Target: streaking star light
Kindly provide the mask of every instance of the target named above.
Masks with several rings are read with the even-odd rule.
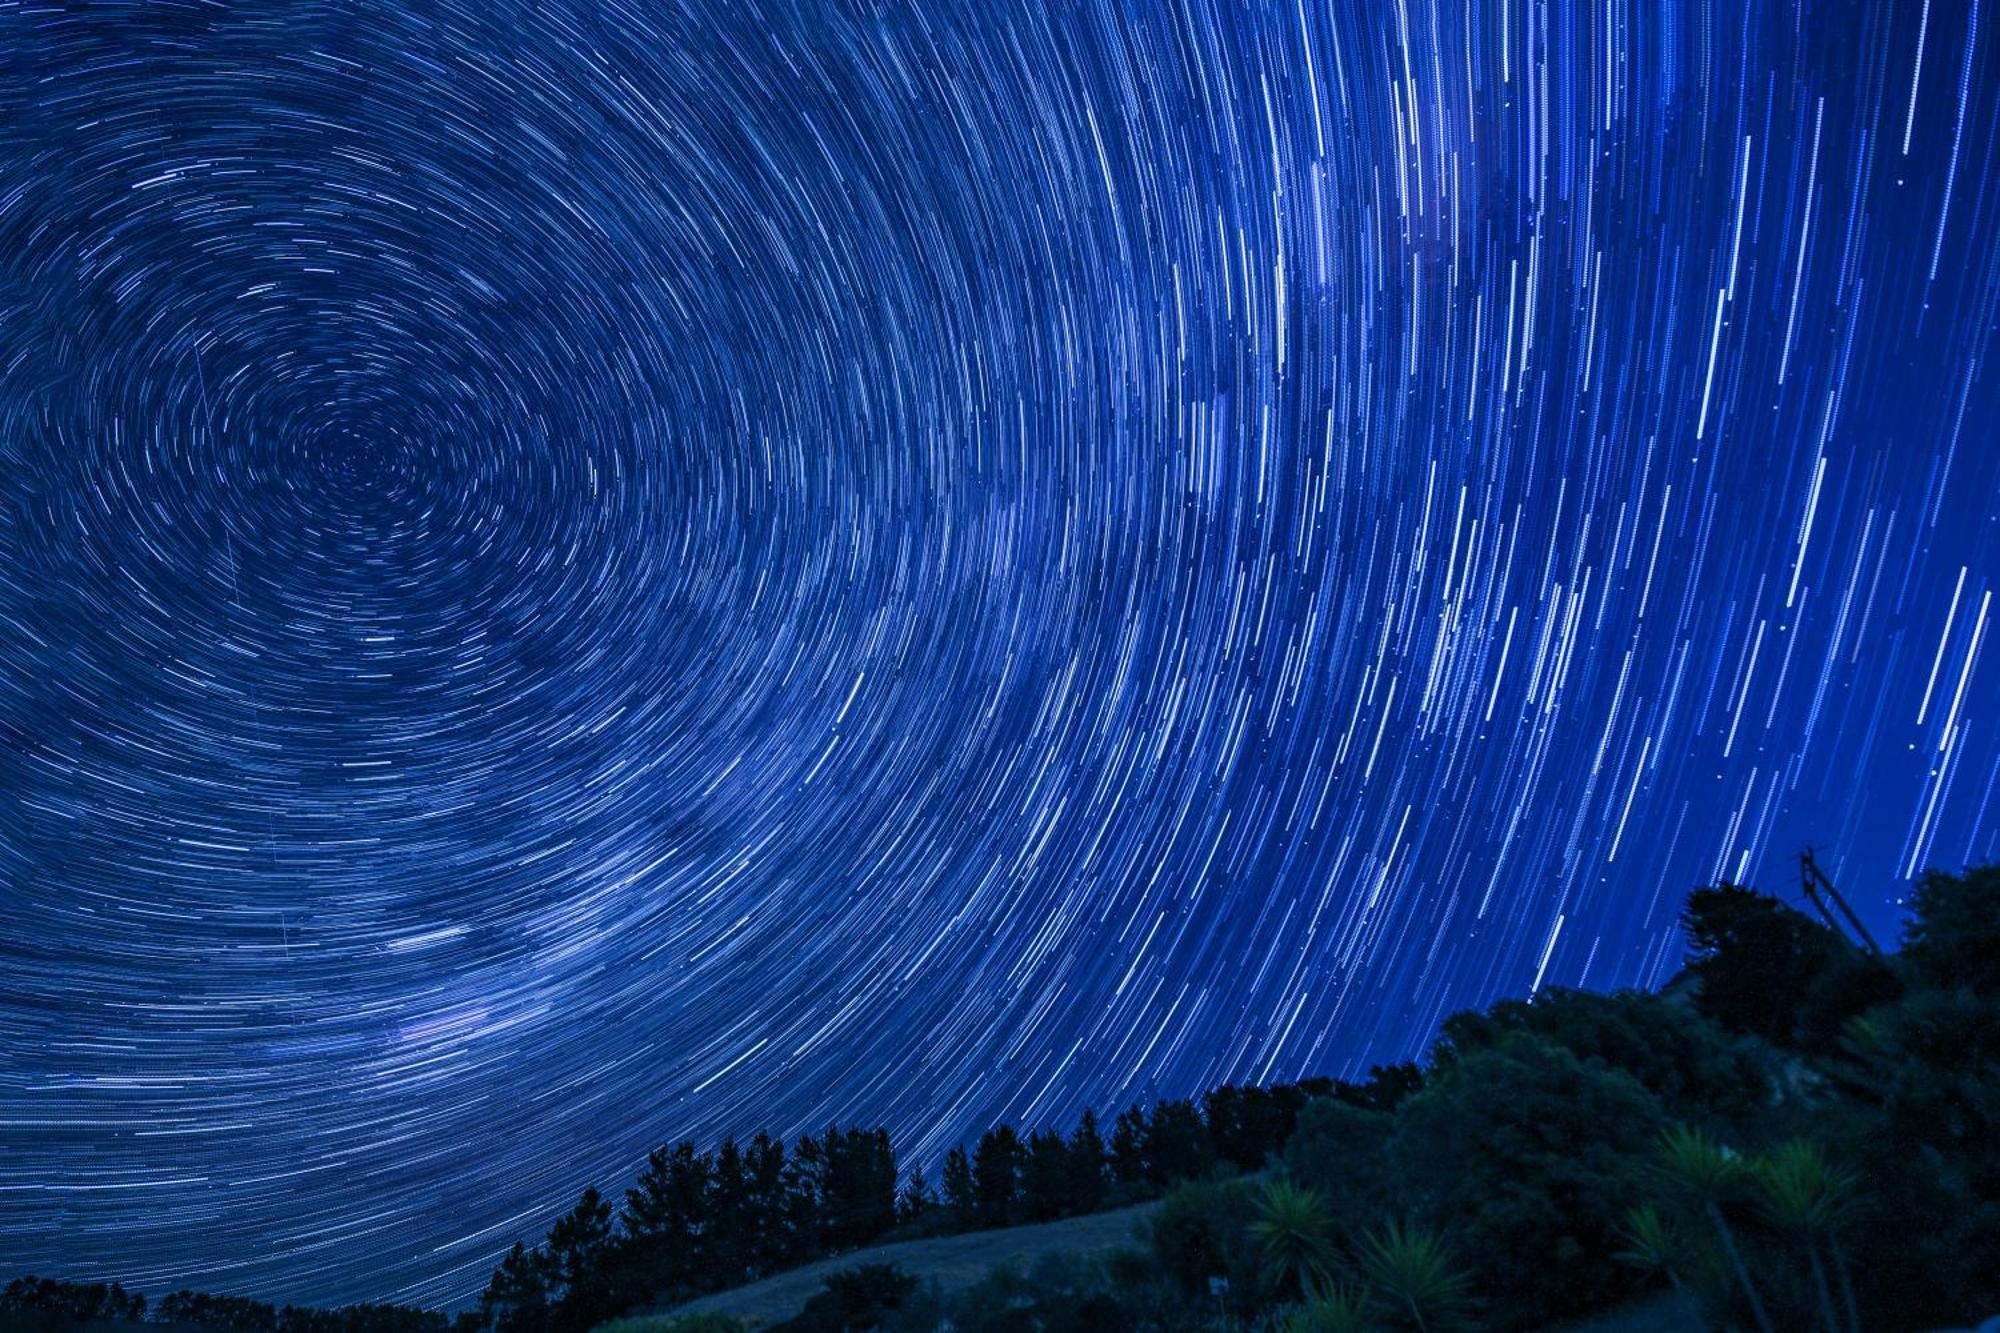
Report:
[[[2000,583],[2000,51],[1991,7],[1898,0],[995,3],[415,0],[0,4],[0,1243],[8,1268],[318,1303],[460,1301],[586,1184],[621,1187],[658,1142],[881,1123],[921,1161],[1001,1120],[1031,1127],[1219,1084],[1347,1073],[1420,1052],[1446,1012],[1540,987],[1653,985],[1679,966],[1675,911],[1689,887],[1725,876],[1779,887],[1806,843],[1882,934],[1911,875],[2000,856],[1994,590]]]

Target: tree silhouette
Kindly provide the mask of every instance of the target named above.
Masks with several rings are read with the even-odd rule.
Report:
[[[2000,992],[2000,866],[1990,865],[1967,870],[1962,876],[1928,872],[1920,882],[1912,900],[1914,915],[1902,952],[1909,967],[1925,983],[1941,990],[1963,988],[1984,996]]]
[[[1134,1106],[1119,1114],[1115,1122],[1110,1148],[1112,1177],[1120,1183],[1135,1184],[1146,1180],[1145,1142],[1148,1128],[1145,1113],[1141,1108]]]
[[[549,1326],[560,1333],[583,1333],[607,1316],[617,1302],[612,1287],[615,1271],[609,1260],[615,1248],[611,1208],[594,1187],[585,1190],[576,1206],[553,1225],[543,1247],[542,1267],[550,1303]]]
[[[1288,1137],[1306,1097],[1295,1088],[1238,1087],[1227,1085],[1203,1094],[1202,1110],[1215,1155],[1241,1172],[1259,1170]]]
[[[1366,1284],[1379,1309],[1387,1316],[1422,1333],[1440,1333],[1465,1327],[1469,1321],[1470,1291],[1466,1276],[1455,1268],[1442,1241],[1422,1229],[1392,1221],[1363,1239],[1359,1256]]]
[[[887,1131],[852,1128],[842,1131],[829,1128],[821,1145],[826,1157],[825,1194],[825,1235],[828,1249],[839,1251],[864,1244],[893,1226],[896,1217],[898,1172],[895,1155]]]
[[[1071,1213],[1087,1213],[1102,1207],[1107,1187],[1108,1156],[1094,1112],[1086,1108],[1069,1141],[1064,1206]]]
[[[1736,1233],[1723,1211],[1724,1205],[1736,1197],[1744,1181],[1744,1163],[1701,1131],[1678,1123],[1667,1128],[1660,1144],[1660,1168],[1664,1183],[1706,1218],[1715,1232],[1762,1333],[1773,1333],[1773,1327],[1759,1292],[1746,1265]]]
[[[1193,1103],[1185,1100],[1157,1102],[1146,1126],[1142,1146],[1146,1178],[1157,1187],[1166,1187],[1183,1180],[1198,1178],[1208,1173],[1215,1163],[1215,1155],[1207,1129]]]
[[[710,1170],[709,1158],[698,1153],[691,1140],[671,1147],[659,1147],[649,1154],[647,1165],[627,1195],[620,1220],[631,1243],[633,1266],[649,1271],[653,1287],[677,1293],[695,1290],[700,1269]]]
[[[1258,1215],[1250,1230],[1263,1252],[1262,1275],[1267,1283],[1286,1297],[1308,1295],[1329,1279],[1333,1246],[1330,1221],[1323,1197],[1317,1191],[1303,1188],[1281,1177],[1265,1185],[1258,1200]]]
[[[952,1211],[955,1225],[962,1229],[974,1225],[977,1212],[977,1191],[970,1161],[963,1148],[954,1146],[947,1154],[942,1177],[943,1202]]]
[[[90,1283],[41,1278],[31,1274],[11,1281],[0,1293],[0,1314],[15,1315],[38,1314],[52,1317],[57,1322],[87,1322],[105,1320],[136,1322],[144,1317],[147,1299],[139,1293],[128,1293],[120,1284]]]
[[[938,1204],[937,1196],[928,1181],[920,1162],[912,1165],[898,1202],[898,1215],[901,1220],[914,1221],[929,1214]]]
[[[1371,1067],[1368,1079],[1360,1085],[1340,1080],[1321,1090],[1317,1086],[1321,1080],[1307,1080],[1298,1085],[1315,1096],[1329,1095],[1366,1109],[1385,1111],[1393,1110],[1403,1101],[1423,1088],[1426,1081],[1423,1070],[1413,1063],[1406,1062],[1392,1065]]]
[[[1581,1312],[1626,1293],[1631,1277],[1613,1262],[1625,1207],[1635,1194],[1664,1121],[1657,1099],[1626,1073],[1587,1062],[1535,1033],[1513,1032],[1492,1046],[1457,1058],[1387,1117],[1395,1125],[1388,1152],[1390,1216],[1409,1208],[1426,1223],[1449,1229],[1499,1323]],[[1349,1129],[1362,1141],[1383,1114],[1347,1106]],[[1333,1189],[1338,1184],[1320,1175],[1310,1183]]]
[[[1026,1220],[1033,1222],[1054,1220],[1066,1214],[1068,1207],[1070,1168],[1068,1148],[1062,1136],[1051,1131],[1037,1131],[1030,1136],[1021,1172],[1021,1211]]]
[[[806,1134],[795,1141],[785,1172],[783,1211],[786,1229],[792,1238],[794,1255],[801,1260],[817,1257],[825,1249],[825,1203],[827,1172],[826,1155],[820,1142]]]
[[[1666,1279],[1677,1295],[1685,1296],[1686,1289],[1680,1274],[1686,1247],[1685,1242],[1673,1224],[1666,1220],[1655,1206],[1649,1203],[1630,1208],[1619,1231],[1626,1245],[1615,1257],[1641,1273]]]
[[[1752,1165],[1766,1217],[1780,1230],[1796,1238],[1806,1254],[1810,1276],[1827,1333],[1842,1333],[1842,1322],[1837,1316],[1822,1249],[1837,1271],[1850,1322],[1856,1323],[1851,1288],[1838,1238],[1850,1220],[1858,1183],[1854,1174],[1829,1163],[1817,1144],[1807,1140],[1792,1140]]]
[[[748,1213],[749,1181],[741,1150],[733,1139],[726,1139],[714,1156],[708,1184],[706,1211],[708,1219],[707,1243],[704,1247],[704,1279],[710,1287],[734,1285],[743,1281],[748,1271],[751,1246],[751,1220]]]
[[[1825,926],[1767,896],[1735,884],[1726,883],[1691,894],[1682,921],[1690,942],[1689,974],[1697,981],[1696,1003],[1700,1011],[1725,1028],[1754,1034],[1785,1046],[1795,1045],[1816,984],[1822,975],[1852,952],[1852,946]]]
[[[584,1280],[602,1260],[612,1236],[611,1209],[595,1187],[585,1188],[576,1206],[552,1227],[547,1240],[548,1271],[554,1284],[566,1292]]]
[[[549,1288],[546,1257],[540,1247],[530,1251],[522,1242],[517,1241],[494,1273],[480,1300],[481,1310],[499,1333],[537,1333],[549,1325]]]
[[[1004,1226],[1013,1220],[1025,1151],[1016,1132],[1011,1126],[1002,1125],[982,1136],[975,1151],[972,1167],[975,1190],[975,1215],[982,1226]]]
[[[783,1142],[761,1132],[755,1136],[745,1154],[746,1193],[745,1198],[750,1267],[758,1275],[775,1271],[798,1259],[802,1250],[811,1251],[811,1237],[795,1237],[786,1215],[786,1162]]]

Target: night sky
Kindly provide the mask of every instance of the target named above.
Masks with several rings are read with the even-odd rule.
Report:
[[[1882,931],[1915,872],[2000,856],[2000,441],[2000,14],[1990,1],[1433,0],[936,2],[0,0],[0,1267],[317,1301],[462,1299],[585,1185],[622,1186],[655,1143],[880,1122],[925,1160],[1002,1118],[1031,1127],[1224,1082],[1349,1073],[1419,1052],[1445,1012],[1545,985],[1651,985],[1676,970],[1680,898],[1721,875],[1791,891],[1806,843]]]

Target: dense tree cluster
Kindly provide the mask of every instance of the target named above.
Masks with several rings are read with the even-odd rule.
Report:
[[[1070,1133],[996,1126],[971,1148],[949,1151],[935,1192],[919,1164],[903,1175],[886,1130],[836,1129],[789,1144],[761,1134],[745,1146],[729,1140],[710,1153],[688,1141],[654,1150],[618,1213],[592,1188],[536,1247],[517,1243],[495,1272],[479,1308],[497,1333],[578,1333],[636,1306],[680,1301],[868,1244],[898,1229],[912,1237],[1055,1220],[1144,1199],[1185,1180],[1260,1167],[1282,1149],[1314,1096],[1377,1097],[1375,1088],[1314,1079],[1298,1085],[1215,1089],[1200,1100],[1159,1101],[1149,1110],[1134,1105],[1119,1116],[1108,1144],[1095,1114],[1087,1111]]]
[[[869,1244],[894,1231],[921,1236],[1056,1220],[1150,1198],[1183,1181],[1261,1167],[1283,1149],[1309,1105],[1325,1096],[1372,1104],[1411,1076],[1406,1066],[1358,1086],[1322,1079],[1270,1087],[1221,1087],[1196,1101],[1168,1100],[1120,1113],[1108,1143],[1092,1111],[1068,1133],[997,1126],[971,1148],[950,1150],[935,1190],[919,1163],[902,1175],[889,1134],[883,1129],[836,1128],[786,1144],[765,1134],[705,1152],[689,1141],[654,1149],[619,1207],[590,1187],[535,1246],[517,1241],[496,1269],[476,1309],[454,1318],[402,1307],[367,1305],[335,1310],[274,1306],[237,1296],[178,1290],[160,1299],[150,1316],[157,1321],[242,1333],[577,1333],[641,1306],[676,1302]],[[144,1298],[111,1288],[28,1278],[7,1289],[0,1311],[41,1311],[51,1329],[99,1319],[137,1320],[146,1314]]]
[[[517,1243],[496,1271],[481,1303],[481,1313],[503,1333],[582,1329],[644,1301],[676,1299],[726,1287],[830,1253],[863,1245],[893,1227],[899,1215],[898,1172],[894,1150],[885,1130],[833,1129],[818,1139],[804,1135],[790,1147],[762,1133],[743,1146],[730,1139],[714,1152],[702,1152],[690,1141],[654,1150],[615,1217],[611,1205],[591,1188],[535,1248]]]
[[[104,1320],[137,1321],[145,1317],[147,1302],[143,1294],[127,1292],[120,1284],[86,1283],[37,1277],[31,1274],[11,1281],[0,1294],[0,1312],[19,1319],[40,1316],[39,1322],[69,1324]]]
[[[29,1276],[12,1281],[0,1294],[0,1313],[8,1327],[58,1329],[105,1322],[139,1322],[220,1330],[224,1333],[455,1333],[470,1333],[473,1322],[462,1315],[456,1322],[438,1312],[385,1304],[363,1304],[333,1309],[287,1305],[280,1307],[245,1297],[184,1290],[171,1291],[149,1307],[145,1296],[118,1286]]]

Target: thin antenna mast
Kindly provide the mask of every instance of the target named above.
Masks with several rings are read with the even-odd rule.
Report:
[[[1813,851],[1809,846],[1800,855],[1802,890],[1828,925],[1839,933],[1843,933],[1828,908],[1826,900],[1830,900],[1858,936],[1869,953],[1881,958],[1882,951],[1870,933],[1817,862]]]

